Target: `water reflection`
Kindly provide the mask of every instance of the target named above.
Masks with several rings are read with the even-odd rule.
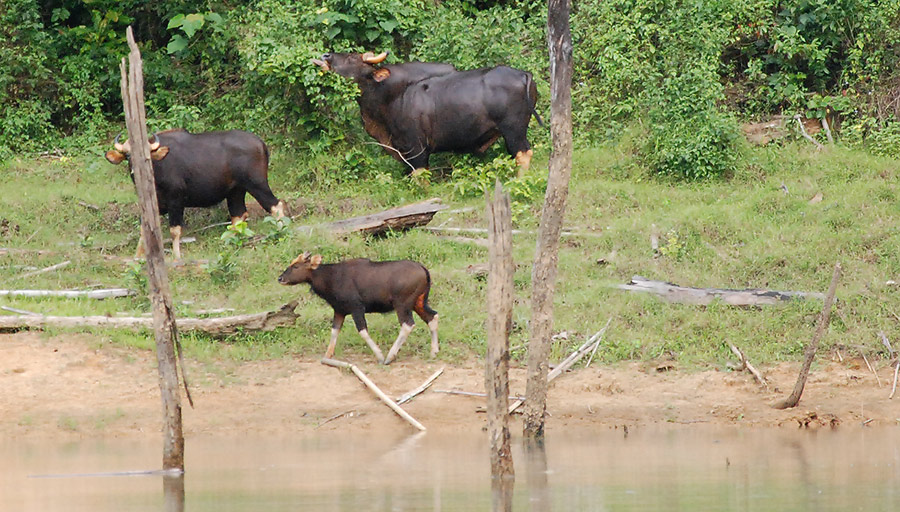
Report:
[[[303,438],[190,438],[186,450],[188,477],[166,477],[160,494],[160,475],[144,476],[37,478],[33,475],[84,475],[154,467],[159,461],[159,442],[153,436],[142,442],[113,440],[60,444],[22,440],[0,440],[0,511],[48,512],[175,511],[205,512],[256,511],[388,512],[513,510],[519,512],[705,510],[728,511],[765,510],[803,511],[822,510],[893,511],[900,502],[900,428],[826,430],[632,429],[626,439],[620,431],[599,428],[587,431],[548,432],[546,447],[514,439],[512,449],[519,479],[508,489],[497,487],[496,498],[487,461],[488,439],[482,432],[451,434],[433,432],[409,437],[400,432],[390,439],[334,434]]]
[[[184,475],[181,474],[177,475],[163,475],[163,491],[165,507],[164,508],[165,512],[184,512],[185,508],[185,498]]]
[[[529,496],[530,510],[534,512],[548,512],[552,511],[548,481],[548,468],[547,457],[544,439],[525,439],[523,443],[524,447],[525,471],[527,476],[527,484]]]

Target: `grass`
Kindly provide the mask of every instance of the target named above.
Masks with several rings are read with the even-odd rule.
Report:
[[[557,359],[613,319],[597,357],[606,362],[674,357],[685,367],[721,367],[732,358],[725,342],[734,342],[759,364],[800,359],[803,345],[810,339],[821,302],[810,301],[763,308],[735,308],[720,304],[702,307],[671,304],[614,289],[636,274],[688,286],[825,291],[836,260],[845,267],[831,328],[823,341],[823,352],[837,346],[854,355],[860,349],[886,356],[876,334],[883,329],[891,340],[899,337],[900,287],[887,283],[900,277],[898,162],[839,147],[820,154],[800,143],[746,150],[740,172],[726,180],[706,183],[676,183],[650,178],[621,146],[586,148],[575,153],[565,227],[600,235],[563,237],[561,246],[554,329],[569,334],[552,349]],[[205,360],[221,358],[240,360],[322,354],[329,336],[331,309],[305,286],[283,287],[274,280],[297,254],[306,250],[323,254],[326,262],[361,256],[377,259],[409,258],[422,262],[432,271],[431,305],[440,312],[441,359],[452,362],[484,354],[485,280],[467,271],[470,264],[487,262],[487,248],[419,230],[376,238],[293,233],[285,239],[232,250],[219,238],[225,228],[196,230],[228,219],[224,207],[187,211],[185,235],[198,240],[182,247],[186,258],[211,260],[233,251],[234,270],[213,279],[208,270],[193,264],[169,270],[177,315],[194,316],[198,310],[229,307],[240,313],[268,310],[299,297],[298,324],[272,333],[245,333],[218,339],[196,333],[182,336],[187,354]],[[0,167],[4,182],[0,203],[0,247],[50,251],[0,253],[0,288],[142,287],[141,270],[125,261],[134,253],[139,218],[127,169],[110,165],[96,151],[62,159],[17,159]],[[273,190],[291,205],[295,225],[307,225],[366,213],[430,197],[440,197],[458,212],[438,214],[431,225],[484,226],[484,198],[459,198],[444,166],[454,164],[454,157],[438,158],[430,185],[402,178],[400,166],[371,148],[368,169],[345,169],[339,159],[274,150],[270,178]],[[101,301],[3,298],[0,304],[55,315],[142,314],[151,311],[145,296]],[[527,342],[533,233],[514,237],[516,299],[511,346]],[[93,333],[102,340],[142,349],[153,349],[151,332],[99,330]],[[397,334],[395,315],[369,315],[369,330],[385,351]],[[419,321],[400,357],[428,357],[428,331]],[[338,344],[337,355],[369,352],[348,321]],[[518,229],[536,230],[542,198],[537,194],[517,217]],[[66,260],[73,263],[59,271],[21,278],[29,267],[42,268]],[[546,172],[547,148],[539,146],[531,172]],[[660,235],[660,255],[652,253],[649,239],[654,230]],[[258,214],[249,225],[256,232],[267,232]],[[514,350],[513,359],[524,361],[525,350]]]

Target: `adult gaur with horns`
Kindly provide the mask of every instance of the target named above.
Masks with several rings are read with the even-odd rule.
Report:
[[[533,154],[527,136],[527,128],[532,115],[542,122],[535,109],[537,90],[530,73],[504,66],[465,71],[459,71],[449,64],[415,62],[382,65],[387,53],[376,55],[368,53],[327,53],[312,62],[326,71],[333,71],[356,82],[362,92],[358,100],[365,130],[389,151],[392,156],[414,168],[427,167],[431,153],[449,151],[483,153],[502,135],[509,153],[523,169],[527,169]]]
[[[180,128],[156,133],[151,139],[150,146],[159,211],[168,216],[173,242],[173,254],[176,259],[181,259],[180,242],[185,207],[212,207],[226,199],[232,225],[246,218],[245,194],[249,192],[266,211],[279,218],[284,216],[284,205],[272,193],[267,180],[269,154],[265,143],[253,133],[235,130],[193,134]],[[118,135],[114,142],[115,149],[106,152],[106,160],[117,165],[130,157],[130,140],[120,144]],[[142,253],[144,243],[139,243],[138,254]]]

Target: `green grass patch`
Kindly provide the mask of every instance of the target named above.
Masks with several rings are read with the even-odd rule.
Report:
[[[707,307],[672,304],[615,289],[635,275],[698,287],[825,291],[836,260],[845,267],[831,328],[822,347],[881,352],[878,331],[897,339],[900,302],[900,260],[898,162],[839,147],[823,154],[810,151],[806,145],[791,145],[747,150],[730,179],[698,183],[682,183],[652,178],[624,146],[597,147],[576,151],[565,227],[593,236],[565,236],[561,243],[554,329],[569,335],[553,344],[554,358],[562,357],[611,319],[610,327],[596,357],[605,362],[674,357],[685,366],[721,367],[732,358],[726,342],[738,344],[755,363],[797,360],[812,334],[821,302],[794,302],[777,307],[737,308],[718,303]],[[169,276],[177,316],[193,316],[206,309],[233,308],[236,314],[271,310],[295,298],[300,301],[297,325],[270,333],[240,333],[222,338],[184,332],[182,339],[187,355],[202,360],[247,360],[323,354],[330,331],[331,309],[305,286],[280,286],[275,278],[300,251],[320,252],[328,263],[351,257],[419,260],[431,270],[433,282],[430,304],[440,313],[441,359],[452,363],[485,353],[485,278],[467,270],[470,265],[488,261],[485,246],[420,230],[372,237],[291,230],[287,237],[239,247],[222,240],[223,227],[200,229],[228,219],[224,207],[187,210],[185,234],[197,240],[182,247],[186,259],[208,262],[171,268]],[[99,149],[94,154],[58,159],[18,159],[1,166],[5,193],[0,196],[0,248],[25,249],[0,254],[1,288],[60,289],[124,287],[145,291],[142,266],[126,261],[134,254],[139,220],[133,187],[126,168],[102,162]],[[438,213],[431,225],[484,228],[484,199],[476,194],[461,197],[452,171],[436,170],[428,181],[406,178],[393,160],[377,155],[373,169],[329,175],[335,164],[319,154],[310,159],[280,151],[274,153],[269,178],[275,193],[289,203],[295,227],[350,217],[439,196],[455,211]],[[514,237],[516,299],[511,340],[514,361],[524,361],[530,311],[531,266],[542,195],[530,193],[519,200],[516,227],[526,232]],[[51,315],[139,315],[151,312],[145,295],[122,299],[88,300],[2,298],[3,305]],[[101,341],[150,351],[154,345],[151,331],[94,331]],[[398,332],[396,315],[369,315],[369,330],[386,351]],[[428,357],[429,330],[419,321],[400,357]],[[338,344],[337,355],[370,353],[348,318]],[[547,149],[536,154],[531,173],[546,173]],[[26,277],[24,273],[69,260],[68,268]],[[248,226],[257,233],[269,233],[258,209]],[[462,161],[466,165],[494,165],[491,157]],[[659,255],[651,251],[650,236],[659,234]],[[454,165],[453,157],[440,157],[439,165]]]

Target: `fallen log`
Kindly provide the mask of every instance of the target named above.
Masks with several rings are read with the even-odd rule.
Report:
[[[423,425],[416,420],[392,400],[354,364],[328,358],[324,358],[319,361],[323,364],[339,368],[348,368],[381,400],[390,408],[402,418],[421,431],[427,430]]]
[[[730,289],[685,287],[666,282],[650,280],[636,274],[628,284],[617,285],[617,289],[654,294],[669,302],[688,304],[707,305],[717,299],[727,304],[737,306],[750,306],[773,305],[794,299],[815,299],[824,300],[825,295],[817,292],[780,291],[756,289]]]
[[[179,331],[199,331],[215,335],[233,334],[239,330],[270,331],[279,326],[292,325],[298,316],[294,311],[299,301],[293,301],[274,311],[215,318],[176,318],[176,326]],[[154,319],[145,317],[74,316],[20,315],[15,316],[0,316],[0,330],[38,329],[49,327],[60,327],[64,328],[81,327],[140,328],[152,328]]]
[[[112,289],[84,290],[85,291],[73,290],[0,290],[0,296],[23,297],[51,297],[74,298],[84,298],[99,299],[123,297],[132,295],[136,292],[123,288],[114,288]]]
[[[390,230],[398,231],[428,224],[436,213],[447,208],[438,197],[428,200],[399,207],[373,214],[312,226],[301,226],[295,229],[299,231],[309,232],[315,229],[327,230],[337,234],[356,232],[375,235],[384,233]]]

